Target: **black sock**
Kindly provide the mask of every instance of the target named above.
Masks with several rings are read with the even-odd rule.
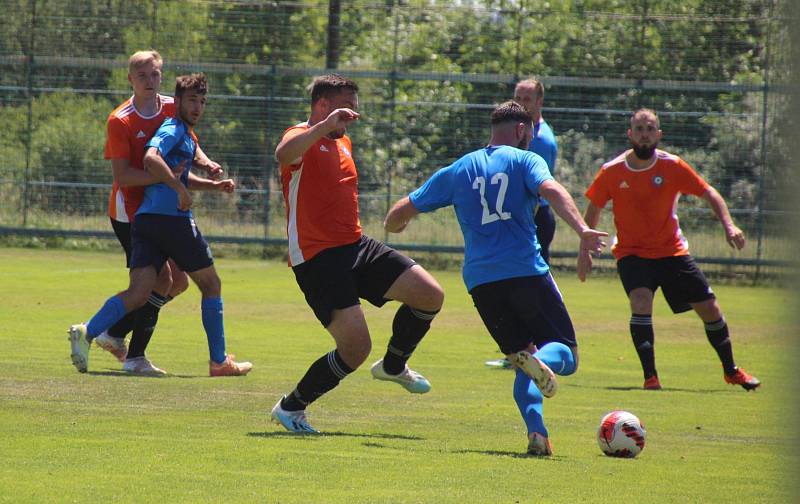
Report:
[[[343,360],[336,349],[323,356],[313,363],[293,391],[282,400],[280,407],[287,411],[296,411],[305,409],[310,404],[323,395],[337,386],[341,380],[354,371]]]
[[[726,374],[730,375],[736,373],[736,366],[734,361],[727,323],[723,317],[717,321],[704,324],[707,337],[710,343],[717,353]]]
[[[657,376],[654,352],[654,332],[652,322],[652,315],[648,314],[632,314],[630,321],[630,333],[643,370],[644,378],[646,379],[652,376]]]
[[[128,350],[127,358],[131,359],[144,356],[147,347],[154,331],[160,309],[166,302],[166,298],[160,295],[152,291],[147,303],[133,312],[136,316],[131,339]]]
[[[438,312],[430,312],[412,308],[404,303],[398,310],[393,321],[393,333],[388,345],[383,361],[383,368],[389,374],[398,374],[403,371],[408,360],[417,346],[429,329],[433,319]]]
[[[127,313],[126,315],[106,331],[110,336],[120,339],[125,337],[132,330],[136,316],[136,310]]]

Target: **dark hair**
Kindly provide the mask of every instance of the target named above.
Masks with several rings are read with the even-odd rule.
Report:
[[[524,123],[528,125],[532,125],[532,118],[529,112],[520,104],[514,101],[506,101],[495,108],[491,114],[491,122],[492,126],[508,122]]]
[[[186,91],[191,90],[199,94],[207,95],[208,88],[207,77],[202,73],[194,73],[187,75],[181,75],[176,78],[175,97],[181,97]]]
[[[329,98],[332,96],[344,91],[358,92],[358,86],[354,81],[336,74],[330,74],[316,77],[308,89],[311,95],[311,101],[313,106],[321,97]]]

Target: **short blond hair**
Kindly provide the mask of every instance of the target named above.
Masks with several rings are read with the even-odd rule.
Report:
[[[163,65],[163,60],[160,54],[154,50],[145,50],[141,51],[138,51],[131,55],[128,62],[129,73],[133,73],[138,68],[150,62],[151,62],[160,67]]]
[[[520,81],[516,84],[515,89],[521,86],[524,87],[533,87],[538,95],[536,96],[543,98],[544,96],[544,88],[542,83],[537,79],[532,77]]]

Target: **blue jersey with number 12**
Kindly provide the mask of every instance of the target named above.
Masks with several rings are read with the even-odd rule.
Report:
[[[514,277],[545,275],[548,271],[548,266],[541,257],[533,216],[538,196],[538,189],[543,182],[553,179],[543,158],[534,153],[507,146],[489,146],[466,155],[447,167],[440,169],[421,187],[409,195],[410,201],[419,212],[427,212],[453,204],[465,241],[463,277],[468,290],[478,285]]]

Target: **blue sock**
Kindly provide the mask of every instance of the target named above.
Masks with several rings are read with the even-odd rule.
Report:
[[[218,364],[224,362],[226,356],[225,349],[225,341],[223,319],[223,303],[221,298],[204,298],[201,303],[202,321],[207,337],[210,359]]]
[[[91,319],[87,325],[87,334],[89,339],[93,339],[104,331],[110,328],[126,314],[126,309],[122,300],[117,294],[108,299],[103,306]]]
[[[555,374],[564,376],[574,373],[576,368],[574,357],[569,347],[561,343],[555,342],[551,342],[542,346],[534,355],[552,369]]]
[[[548,438],[548,433],[543,421],[543,411],[542,407],[543,397],[535,383],[524,373],[517,368],[513,389],[513,395],[527,428],[529,436],[533,432],[537,432]]]

